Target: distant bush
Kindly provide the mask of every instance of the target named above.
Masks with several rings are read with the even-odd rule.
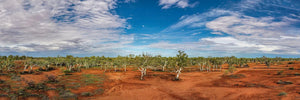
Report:
[[[280,96],[286,96],[288,94],[285,92],[281,92],[277,95]]]
[[[233,74],[235,75],[230,75],[227,77],[232,78],[242,78],[247,77],[243,74]]]
[[[295,64],[295,62],[288,62],[288,64]]]
[[[0,79],[0,84],[2,84],[6,81]]]
[[[279,72],[278,70],[277,75],[282,75],[284,71],[282,70],[280,71]]]
[[[46,75],[47,79],[48,77],[48,82],[58,82],[57,79],[57,77],[53,75],[48,75],[50,76]]]
[[[293,82],[289,81],[284,81],[280,80],[275,83],[279,84],[288,85],[289,84],[293,84]]]
[[[224,75],[228,75],[229,73],[228,69],[227,71],[226,69],[224,72]]]
[[[34,89],[35,87],[35,83],[33,81],[29,81],[28,83],[27,81],[28,89]]]
[[[294,70],[294,68],[292,67],[287,68],[290,70]]]
[[[92,96],[92,93],[88,92],[83,92],[82,91],[81,96]]]

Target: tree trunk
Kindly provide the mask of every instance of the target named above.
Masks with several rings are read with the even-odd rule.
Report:
[[[140,80],[144,80],[143,79],[144,74],[142,70],[141,72],[141,76]]]
[[[114,66],[115,72],[117,71],[116,66]]]
[[[139,79],[143,80],[144,75],[146,75],[146,68],[139,68],[139,70],[141,73],[141,78]]]
[[[105,68],[104,72],[106,72],[106,69],[107,65],[105,65],[105,67],[103,68]]]
[[[31,73],[33,69],[31,65],[30,66],[30,73]]]
[[[175,80],[179,80],[179,76],[181,73],[182,68],[181,68],[175,72],[178,74],[176,75]]]
[[[165,67],[166,67],[168,61],[165,61],[163,68],[163,71],[165,71]]]
[[[126,69],[127,65],[125,65],[125,71],[126,73]]]
[[[24,72],[26,70],[28,65],[25,65],[24,68]]]

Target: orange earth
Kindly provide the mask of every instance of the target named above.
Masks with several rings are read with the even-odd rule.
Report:
[[[79,100],[154,100],[300,100],[300,62],[296,62],[293,64],[288,64],[288,62],[283,62],[282,65],[274,65],[268,68],[263,64],[249,64],[250,67],[246,68],[237,68],[236,72],[223,75],[227,65],[223,65],[225,68],[222,72],[218,71],[212,72],[200,72],[197,70],[187,71],[186,69],[181,73],[179,81],[172,81],[176,73],[169,72],[149,71],[148,69],[144,80],[140,80],[140,72],[133,68],[128,68],[128,72],[114,72],[114,70],[104,72],[98,68],[84,69],[80,72],[73,73],[66,78],[64,78],[64,73],[59,68],[55,70],[47,72],[43,72],[38,74],[31,74],[21,75],[21,81],[11,86],[12,87],[23,87],[27,85],[26,82],[33,81],[36,83],[47,81],[46,75],[56,75],[61,82],[64,79],[73,79],[76,83],[82,74],[90,74],[105,78],[99,87],[97,84],[82,85],[78,87],[69,89],[73,93],[77,95]],[[43,92],[51,99],[56,99],[59,97],[59,93],[55,89],[59,87],[59,84],[45,83],[49,87],[54,89],[45,91]],[[86,92],[92,92],[100,88],[103,90],[101,93],[90,96],[82,96],[81,93]],[[292,84],[277,84],[278,80],[292,82]],[[1,80],[9,81],[11,79],[7,76],[0,75]],[[34,100],[34,99],[38,100],[42,97],[28,97],[23,99]],[[288,93],[286,95],[280,96],[277,95],[282,92]],[[9,97],[1,96],[1,100],[9,99]],[[0,88],[4,88],[4,86],[0,84]],[[234,78],[229,76],[240,76]],[[34,93],[39,93],[36,91],[30,91]],[[192,67],[197,68],[197,65]],[[293,69],[288,69],[292,67]]]

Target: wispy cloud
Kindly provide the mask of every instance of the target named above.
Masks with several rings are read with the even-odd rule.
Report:
[[[241,53],[247,54],[252,53],[277,54],[300,54],[299,50],[300,46],[297,42],[300,42],[300,33],[294,30],[299,30],[299,27],[292,26],[296,23],[299,23],[299,17],[293,13],[288,14],[283,16],[274,16],[271,14],[267,14],[259,17],[247,15],[251,12],[268,11],[268,13],[274,13],[270,10],[264,7],[269,6],[283,8],[288,10],[292,10],[297,12],[296,4],[290,4],[295,1],[276,0],[278,1],[270,0],[243,0],[239,3],[233,5],[236,5],[232,8],[216,8],[204,13],[191,15],[187,16],[182,16],[179,20],[179,22],[169,27],[162,31],[162,33],[175,32],[179,30],[187,30],[192,31],[196,29],[205,29],[209,30],[211,34],[224,35],[224,37],[198,37],[200,38],[198,42],[190,43],[191,42],[181,43],[163,42],[152,44],[150,46],[159,48],[160,47],[167,47],[170,49],[181,49],[177,47],[191,48],[190,50],[206,52],[204,51],[223,51],[226,53],[236,52],[236,54]],[[273,12],[276,13],[287,13],[285,12]],[[237,9],[235,7],[243,8],[241,9]]]
[[[194,7],[198,2],[193,3],[189,3],[189,0],[159,0],[159,5],[164,7],[161,8],[163,9],[167,9],[173,6],[181,8],[192,7]]]
[[[26,52],[57,51],[69,50],[71,52],[83,52],[87,50],[98,52],[102,52],[101,50],[105,48],[108,49],[114,49],[118,47],[108,46],[104,47],[103,45],[122,45],[133,42],[133,35],[121,35],[122,30],[128,27],[126,20],[121,18],[117,15],[110,12],[116,7],[116,0],[86,0],[82,1],[56,0],[46,0],[48,1],[40,0],[2,0],[0,3],[0,43],[0,52]],[[96,45],[101,43],[102,45]]]

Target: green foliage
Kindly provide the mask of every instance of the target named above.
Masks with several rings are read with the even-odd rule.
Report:
[[[235,71],[236,71],[236,70],[235,66],[231,66],[233,65],[229,66],[228,70],[231,74],[232,73]]]
[[[287,68],[290,70],[294,70],[294,68],[292,67]]]
[[[89,92],[83,92],[82,91],[81,96],[92,96],[93,94]]]
[[[242,78],[247,77],[243,74],[232,74],[234,75],[230,75],[227,77],[232,78]]]
[[[280,71],[279,72],[278,70],[277,75],[282,75],[284,71],[282,70]]]
[[[276,96],[286,96],[288,94],[285,92],[281,92]]]
[[[179,50],[177,55],[175,56],[177,56],[176,60],[178,64],[176,64],[180,67],[184,67],[187,66],[188,55],[183,51]]]

